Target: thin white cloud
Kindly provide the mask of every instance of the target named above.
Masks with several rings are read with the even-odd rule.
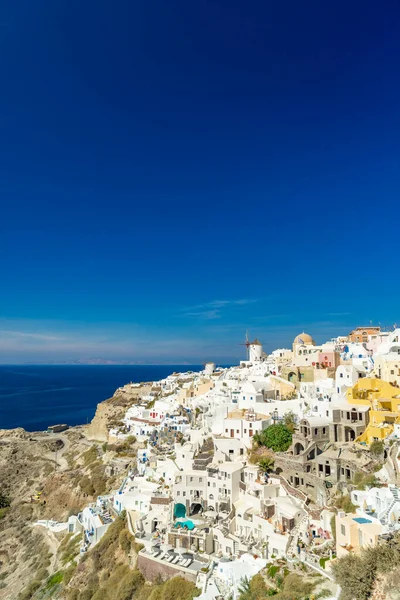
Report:
[[[39,340],[50,341],[60,340],[65,339],[57,335],[45,333],[30,332],[9,330],[0,330],[0,335],[4,337],[30,338]]]
[[[213,300],[205,303],[192,306],[184,309],[183,316],[201,318],[205,320],[212,320],[220,318],[222,316],[223,310],[229,307],[236,307],[245,306],[257,302],[257,299],[247,299],[222,300]]]

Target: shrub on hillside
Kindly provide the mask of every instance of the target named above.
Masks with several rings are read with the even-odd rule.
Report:
[[[342,510],[346,513],[351,513],[355,512],[356,508],[357,507],[353,504],[349,495],[341,495],[335,499],[335,506],[338,510]]]
[[[97,449],[95,446],[93,446],[83,454],[84,464],[85,467],[88,466],[96,460],[98,456]]]
[[[369,448],[370,452],[373,457],[378,459],[378,458],[382,457],[382,456],[384,452],[384,443],[381,441],[376,440],[371,443],[371,444]]]
[[[376,566],[372,565],[370,560],[367,560],[365,555],[357,555],[353,553],[349,553],[348,555],[338,560],[332,564],[332,569],[336,582],[340,585],[342,590],[341,595],[341,600],[366,600],[370,597],[376,573]]]
[[[267,447],[276,452],[283,452],[288,449],[292,442],[292,434],[286,425],[280,423],[272,425],[254,437],[256,443]]]
[[[125,528],[120,532],[119,537],[119,544],[122,549],[124,553],[128,555],[131,549],[131,545],[134,538],[132,536],[127,528]]]
[[[355,473],[354,480],[354,484],[358,490],[365,490],[367,486],[368,488],[375,487],[381,487],[382,485],[380,481],[375,477],[374,473],[367,473],[360,471]]]
[[[194,583],[190,582],[179,576],[167,581],[159,586],[155,586],[148,598],[148,600],[191,600],[201,594],[200,590],[195,587]]]

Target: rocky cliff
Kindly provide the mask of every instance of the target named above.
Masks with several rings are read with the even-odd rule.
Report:
[[[112,397],[98,404],[95,415],[87,429],[86,435],[89,440],[94,440],[104,442],[109,442],[109,431],[120,423],[128,408],[134,404],[140,402],[141,398],[149,394],[151,389],[151,384],[146,383],[138,386],[127,385],[117,390]]]

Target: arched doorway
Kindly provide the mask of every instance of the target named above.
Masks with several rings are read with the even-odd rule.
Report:
[[[350,427],[346,427],[345,430],[345,441],[347,442],[351,442],[355,440],[356,436],[355,431]]]
[[[293,452],[295,456],[296,456],[302,453],[305,449],[303,445],[299,442],[297,442],[294,446]]]
[[[197,503],[193,503],[190,508],[190,514],[193,515],[197,515],[201,513],[203,511],[202,506],[201,504]]]
[[[186,508],[183,504],[179,503],[176,503],[174,507],[174,517],[177,518],[181,518],[186,516]]]

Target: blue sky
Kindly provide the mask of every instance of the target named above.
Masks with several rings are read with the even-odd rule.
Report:
[[[395,2],[272,2],[151,0],[143,1],[6,0],[0,6],[0,204],[0,362],[71,360],[87,356],[150,362],[195,362],[211,359],[226,363],[243,356],[242,340],[246,330],[263,341],[267,349],[288,344],[303,328],[320,341],[368,322],[390,324],[398,320],[398,293],[400,153],[399,5]]]

